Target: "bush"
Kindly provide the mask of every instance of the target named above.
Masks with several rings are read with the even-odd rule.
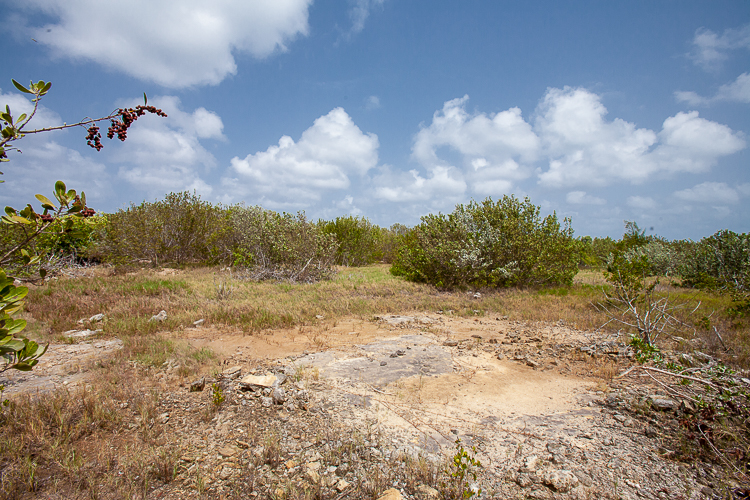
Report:
[[[230,209],[230,218],[233,231],[232,237],[234,264],[248,270],[249,276],[253,279],[274,279],[307,282],[312,282],[332,277],[337,245],[335,236],[323,232],[319,226],[308,221],[302,211],[296,215],[285,213],[281,214],[258,207],[237,206]]]
[[[569,219],[565,219],[562,227],[554,213],[542,219],[539,214],[540,209],[527,198],[522,202],[512,196],[505,196],[495,203],[489,198],[480,203],[472,202],[467,206],[457,205],[455,211],[447,216],[442,214],[424,216],[420,224],[403,236],[391,272],[412,281],[428,283],[443,288],[531,286],[571,284],[579,263],[581,246],[573,237]]]
[[[319,225],[323,233],[335,236],[338,246],[336,253],[336,264],[347,266],[360,266],[370,264],[382,260],[383,256],[382,243],[385,231],[364,218],[349,216],[343,216],[331,221],[319,221]]]
[[[147,260],[154,266],[170,263],[209,263],[227,261],[231,258],[231,250],[226,244],[226,239],[230,231],[228,211],[220,206],[215,206],[203,201],[194,192],[169,193],[164,200],[155,202],[144,202],[137,206],[133,204],[127,209],[108,216],[108,223],[104,232],[101,250],[106,259],[116,262]]]
[[[681,265],[680,272],[684,285],[702,288],[741,292],[750,292],[750,234],[738,234],[728,230],[722,230],[709,237],[701,239],[695,246],[692,252],[685,254]]]

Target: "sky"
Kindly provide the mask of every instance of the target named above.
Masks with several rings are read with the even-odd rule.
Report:
[[[0,82],[0,103],[17,115],[33,106],[9,81],[51,80],[52,86],[29,127],[53,126],[107,115],[115,109],[148,101],[166,111],[168,118],[144,116],[131,128],[127,142],[104,139],[100,153],[86,145],[84,128],[25,136],[1,166],[0,204],[22,208],[36,193],[51,194],[56,179],[86,193],[89,205],[100,212],[112,212],[177,191],[194,191],[209,203],[258,205],[277,211],[304,211],[310,219],[360,215],[381,226],[417,224],[423,214],[452,211],[456,204],[511,195],[527,197],[545,213],[571,218],[576,236],[621,236],[625,220],[635,221],[649,233],[672,239],[699,239],[722,229],[750,233],[750,4],[746,0],[702,1],[537,1],[523,2],[420,0],[131,0],[123,3],[92,0],[0,0],[0,33],[5,47]]]

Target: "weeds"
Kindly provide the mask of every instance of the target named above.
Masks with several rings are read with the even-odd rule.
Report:
[[[460,439],[456,439],[455,443],[456,451],[449,465],[445,471],[448,481],[443,483],[443,492],[446,498],[457,499],[462,499],[471,498],[476,495],[481,497],[482,489],[471,483],[471,481],[476,481],[478,469],[482,469],[482,464],[476,457],[477,450],[473,445],[469,453],[462,445]]]

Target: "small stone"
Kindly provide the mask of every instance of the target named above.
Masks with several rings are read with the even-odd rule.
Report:
[[[259,388],[272,388],[277,381],[277,379],[275,375],[258,376],[254,375],[248,375],[241,379],[239,383],[242,388],[246,389],[255,390]]]
[[[264,407],[269,407],[273,406],[273,400],[271,397],[267,397],[263,396],[265,397],[261,397],[261,405]]]
[[[386,366],[387,364],[387,362],[385,361],[381,361],[380,364],[380,366]]]
[[[403,499],[402,495],[397,489],[393,488],[392,488],[385,491],[382,496],[379,497],[378,500],[401,500]]]
[[[541,477],[543,483],[558,492],[564,493],[570,491],[578,482],[578,478],[571,471],[563,470],[547,470]]]
[[[677,405],[675,401],[671,399],[665,398],[652,398],[652,406],[657,410],[661,411],[665,411],[674,410]]]
[[[235,442],[237,446],[241,449],[247,449],[249,448],[249,444],[247,442],[240,440],[236,440]]]
[[[314,470],[310,469],[307,469],[305,473],[310,482],[314,484],[318,484],[320,481],[320,476],[318,472]]]
[[[324,316],[322,315],[316,315],[315,317],[317,318],[315,319],[322,320],[324,319]]]
[[[162,413],[159,417],[159,421],[161,424],[165,424],[169,421],[170,415],[169,413]]]
[[[650,438],[654,438],[658,436],[658,432],[657,431],[654,427],[650,426],[647,426],[645,430],[645,435]]]
[[[241,374],[242,366],[236,365],[223,370],[222,374],[222,378],[231,379],[229,380],[239,378]]]
[[[398,356],[403,356],[405,355],[405,351],[403,350],[398,350],[394,353]]]
[[[515,481],[520,487],[524,488],[530,486],[534,482],[530,474],[526,473],[520,473],[515,476]]]
[[[497,353],[496,358],[499,360],[503,360],[505,356],[501,353]]]
[[[539,363],[535,361],[528,358],[526,358],[525,361],[526,365],[530,367],[535,368],[539,367]]]
[[[289,470],[290,470],[300,464],[294,460],[288,460],[285,464],[286,468]]]
[[[620,414],[616,414],[612,416],[615,420],[622,423],[623,422],[626,420],[626,417]]]
[[[238,450],[234,446],[228,445],[219,449],[219,454],[223,457],[231,457],[236,455]]]
[[[335,487],[338,492],[341,493],[345,490],[350,486],[350,483],[348,482],[344,479],[340,479],[336,484]]]
[[[278,405],[279,405],[283,404],[286,400],[286,395],[284,389],[280,388],[275,388],[272,393],[272,398],[274,403]]]
[[[538,456],[534,455],[529,456],[525,457],[523,466],[520,471],[523,472],[533,472],[536,468],[538,464],[539,460]]]
[[[104,320],[105,316],[103,313],[99,313],[99,314],[94,315],[89,318],[89,321],[93,323],[94,322],[100,322]]]
[[[149,321],[150,322],[154,321],[157,322],[162,322],[166,320],[167,319],[167,315],[166,311],[162,310],[158,314],[151,317]]]
[[[205,320],[204,319],[200,319],[193,322],[194,327],[201,327],[203,324]]]
[[[198,380],[191,383],[190,388],[190,392],[200,392],[204,389],[205,385],[205,377],[202,377],[202,378]]]
[[[447,340],[443,342],[443,346],[454,347],[458,345],[458,341],[454,340]]]
[[[439,493],[436,489],[424,484],[420,484],[416,489],[417,492],[420,498],[427,500],[439,500]]]

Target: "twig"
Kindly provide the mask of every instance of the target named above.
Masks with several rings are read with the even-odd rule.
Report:
[[[744,478],[745,481],[748,481],[750,478],[746,475],[739,469],[733,464],[727,460],[723,453],[715,447],[715,446],[711,441],[705,434],[699,425],[696,426],[701,434],[714,452],[718,456],[728,465],[732,467],[740,476]]]
[[[709,386],[715,389],[719,389],[716,385],[703,379],[686,375],[683,375],[656,368],[650,367],[640,366],[639,368],[646,370],[652,371],[672,376],[690,380],[704,384]]]
[[[650,374],[648,374],[650,378],[663,387],[669,392],[680,397],[687,399],[697,404],[698,404],[698,400],[684,394],[683,394],[660,381]]]
[[[715,325],[713,328],[716,335],[720,341],[725,351],[727,351],[729,350],[723,340],[723,339],[719,333]]]

